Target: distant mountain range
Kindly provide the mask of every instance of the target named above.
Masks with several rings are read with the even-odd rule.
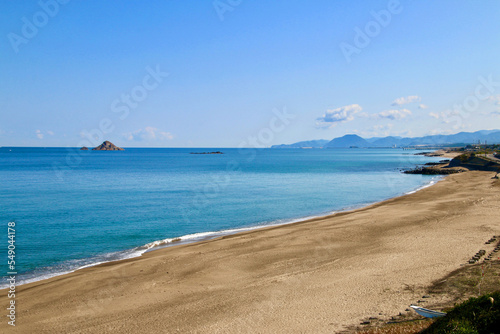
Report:
[[[303,141],[291,144],[274,145],[270,148],[342,148],[357,147],[361,148],[374,147],[382,148],[383,147],[399,147],[422,146],[441,146],[459,144],[471,144],[480,142],[482,143],[486,142],[490,144],[496,143],[500,143],[500,130],[484,130],[475,132],[462,132],[450,135],[436,135],[410,138],[406,137],[396,137],[392,136],[384,137],[375,137],[366,139],[354,134],[349,134],[342,137],[335,138],[331,141],[327,140],[319,140]]]
[[[270,148],[310,148],[308,147],[315,148],[321,148],[325,146],[326,144],[330,142],[330,140],[312,140],[310,141],[303,141],[291,144],[274,145]]]

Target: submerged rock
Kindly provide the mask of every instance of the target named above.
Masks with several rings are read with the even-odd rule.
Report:
[[[190,154],[224,154],[224,153],[220,151],[217,151],[213,152],[190,152]]]
[[[437,167],[420,167],[410,170],[405,170],[404,173],[407,174],[414,174],[433,175],[445,175],[459,173],[466,171],[467,170],[459,168]]]

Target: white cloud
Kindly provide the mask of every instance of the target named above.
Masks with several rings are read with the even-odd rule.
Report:
[[[440,115],[436,113],[432,112],[430,112],[429,115],[430,116],[436,119],[439,119],[440,117]]]
[[[395,129],[395,125],[391,123],[386,124],[381,124],[375,125],[365,130],[361,131],[352,131],[358,134],[363,138],[382,137],[391,136],[414,137],[416,134],[412,130],[406,129],[402,129],[398,125]]]
[[[406,109],[402,109],[400,110],[386,110],[374,115],[377,118],[383,118],[387,119],[396,120],[402,119],[412,114],[411,110]]]
[[[443,124],[448,124],[454,122],[460,122],[464,118],[463,117],[458,109],[448,109],[438,114],[434,114],[439,116],[440,117],[436,119],[441,119]],[[433,116],[431,116],[435,118],[437,117]]]
[[[425,134],[428,135],[444,135],[453,133],[453,131],[449,129],[446,130],[441,128],[436,128],[438,129],[432,129]]]
[[[418,108],[421,109],[428,109],[428,106],[424,104],[419,104]]]
[[[399,132],[394,135],[396,135],[404,137],[414,137],[417,135],[410,129],[406,129],[408,130],[404,130]]]
[[[53,136],[54,134],[54,132],[49,130],[44,133],[45,132],[43,132],[39,129],[38,128],[35,132],[37,137],[40,139],[43,139],[46,133],[47,134]]]
[[[354,120],[354,115],[362,111],[362,107],[357,104],[353,104],[331,110],[327,110],[325,114],[321,117],[317,119],[316,126],[324,128],[334,127],[338,123],[342,122],[346,122]]]
[[[391,130],[393,128],[394,124],[388,123],[390,124],[382,125],[377,125],[373,126],[373,130],[378,131],[384,131]]]
[[[143,129],[139,129],[135,131],[124,134],[128,140],[135,141],[141,141],[145,140],[149,141],[154,140],[170,140],[175,137],[169,132],[162,131],[154,127],[150,127],[148,126]]]
[[[394,124],[388,123],[390,124],[380,125],[375,125],[362,133],[365,137],[370,137],[389,136],[391,132],[391,131],[394,126]]]
[[[499,115],[500,117],[500,95],[489,96],[488,100],[494,102],[494,103],[496,107],[498,109],[490,113],[492,115]]]
[[[455,130],[462,130],[468,128],[470,128],[470,125],[466,126],[465,124],[457,124],[452,127]]]
[[[421,97],[414,95],[416,96],[413,96],[401,97],[394,100],[391,105],[396,106],[417,102],[421,101]]]
[[[495,102],[496,105],[500,105],[500,95],[493,95],[489,97],[488,100],[488,101],[492,101]]]

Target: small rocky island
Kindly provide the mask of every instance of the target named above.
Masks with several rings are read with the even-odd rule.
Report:
[[[80,150],[90,150],[86,147],[84,145],[81,149],[80,147]]]
[[[92,149],[92,150],[101,151],[123,151],[124,149],[119,147],[108,141],[104,141],[102,144]]]

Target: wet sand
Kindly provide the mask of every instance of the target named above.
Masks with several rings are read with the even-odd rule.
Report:
[[[398,314],[420,298],[428,285],[467,262],[491,236],[500,234],[500,184],[492,172],[468,172],[448,176],[438,184],[415,193],[378,203],[361,209],[283,226],[265,228],[201,242],[162,249],[147,253],[142,257],[105,264],[80,270],[73,273],[17,287],[16,300],[16,328],[9,328],[5,315],[0,325],[2,333],[219,333],[326,333],[339,332],[372,316],[382,318]],[[1,290],[0,301],[6,316],[8,303],[7,290]]]

